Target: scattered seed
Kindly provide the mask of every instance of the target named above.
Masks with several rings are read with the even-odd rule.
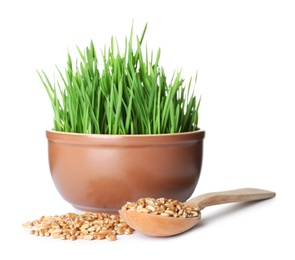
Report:
[[[33,226],[31,222],[25,222],[27,223],[23,223],[22,226],[22,227],[27,228],[31,228]]]
[[[108,234],[107,236],[106,234],[106,239],[109,241],[113,241],[117,240],[117,236],[113,234]]]
[[[82,238],[85,240],[93,240],[94,237],[91,235],[86,235]]]

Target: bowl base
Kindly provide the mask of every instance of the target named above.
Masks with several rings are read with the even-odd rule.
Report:
[[[91,207],[83,206],[72,204],[73,207],[78,210],[84,212],[101,213],[114,214],[119,215],[118,209],[102,208]]]

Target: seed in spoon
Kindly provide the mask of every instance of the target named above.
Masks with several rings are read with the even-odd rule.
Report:
[[[159,215],[168,217],[181,218],[194,218],[199,216],[200,211],[197,207],[193,207],[179,201],[175,199],[159,198],[158,199],[147,197],[149,198],[141,198],[135,202],[128,202],[122,206],[121,210],[132,211],[142,213],[147,213],[155,215]]]

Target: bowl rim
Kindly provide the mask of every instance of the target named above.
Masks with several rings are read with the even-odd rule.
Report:
[[[176,133],[162,134],[141,134],[131,135],[109,134],[88,134],[78,133],[64,132],[46,129],[46,136],[49,142],[62,143],[88,144],[111,145],[149,145],[147,144],[156,145],[171,145],[188,143],[192,143],[202,141],[205,137],[205,131],[201,129],[195,131],[187,132]]]

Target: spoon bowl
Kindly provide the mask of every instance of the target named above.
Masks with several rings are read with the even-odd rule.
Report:
[[[146,235],[160,237],[177,235],[190,229],[198,223],[201,219],[201,213],[199,213],[197,217],[185,218],[180,218],[163,216],[127,210],[119,210],[119,214],[130,227]],[[240,189],[218,192],[207,193],[196,197],[189,200],[185,203],[193,207],[197,207],[200,211],[206,207],[214,205],[237,202],[244,202],[267,199],[271,198],[275,196],[275,192],[252,188],[243,188],[245,189]]]
[[[199,222],[201,218],[201,213],[197,217],[189,218],[182,218],[168,217],[146,213],[142,213],[134,211],[120,210],[119,209],[119,213],[128,225],[134,229],[146,235],[151,236],[170,236],[178,234],[183,232],[193,227]]]

